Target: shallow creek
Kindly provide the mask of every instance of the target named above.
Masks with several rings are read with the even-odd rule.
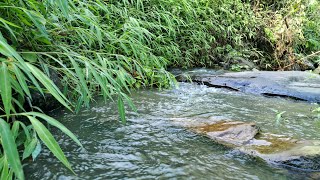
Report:
[[[43,147],[43,153],[34,162],[24,168],[28,179],[119,179],[293,179],[316,178],[317,174],[310,175],[310,172],[305,172],[289,169],[266,163],[260,159],[236,153],[232,150],[216,143],[211,140],[172,123],[172,118],[195,118],[200,119],[217,118],[251,122],[255,122],[263,132],[285,135],[292,138],[313,140],[320,139],[320,124],[314,117],[312,110],[317,106],[304,102],[278,98],[270,98],[208,87],[189,83],[181,83],[178,88],[163,91],[153,90],[140,90],[132,93],[132,97],[137,108],[138,113],[128,110],[127,114],[128,122],[124,125],[118,122],[117,106],[116,102],[106,102],[98,100],[90,109],[84,109],[79,114],[74,114],[67,111],[56,111],[53,115],[78,136],[86,149],[81,149],[67,137],[58,131],[52,129],[61,146],[65,152],[77,176],[71,173],[50,153]],[[276,115],[275,111],[281,112],[286,111],[280,121],[276,122]]]

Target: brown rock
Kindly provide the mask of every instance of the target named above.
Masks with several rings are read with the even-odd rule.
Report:
[[[210,138],[222,144],[229,145],[239,146],[244,145],[246,144],[256,136],[259,131],[259,130],[255,124],[256,123],[247,123],[238,121],[228,122],[223,121],[213,124],[209,124],[207,125],[194,128],[192,129],[196,132],[204,134]]]
[[[259,133],[259,129],[255,123],[251,123],[238,121],[230,121],[222,120],[223,118],[219,118],[199,119],[195,119],[173,118],[173,120],[177,125],[185,127],[195,132],[206,136],[218,143],[232,148],[246,154],[260,158],[270,163],[281,165],[285,167],[290,167],[305,170],[320,171],[320,141],[312,140],[298,140],[283,136],[284,135],[279,135],[264,133]]]

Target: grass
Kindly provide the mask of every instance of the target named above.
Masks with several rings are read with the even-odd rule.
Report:
[[[41,112],[33,103],[33,93],[37,92],[44,96],[50,94],[67,109],[77,112],[82,108],[88,108],[95,95],[101,95],[106,100],[110,99],[118,102],[119,119],[125,123],[125,103],[135,109],[129,97],[131,88],[147,87],[167,88],[175,83],[173,75],[166,71],[167,67],[179,67],[186,68],[202,66],[215,67],[234,63],[234,59],[241,58],[248,59],[268,69],[277,69],[282,68],[302,57],[312,54],[318,50],[319,36],[317,29],[320,25],[317,16],[317,2],[308,8],[291,13],[289,19],[300,20],[299,12],[308,12],[303,16],[304,20],[296,26],[304,33],[304,41],[296,37],[297,33],[285,34],[278,34],[277,19],[273,22],[266,17],[271,14],[291,12],[292,6],[286,1],[279,1],[273,10],[270,4],[263,2],[259,5],[239,0],[151,0],[147,1],[137,0],[61,0],[57,1],[49,0],[5,0],[0,3],[0,116],[0,132],[1,140],[0,159],[1,179],[25,179],[21,163],[26,158],[34,158],[39,152],[42,143],[68,168],[72,171],[71,165],[64,156],[63,152],[43,122],[47,123],[60,129],[81,146],[76,136],[59,122]],[[285,43],[281,37],[292,40],[287,49],[275,48]],[[51,80],[52,72],[59,76],[62,85]],[[261,42],[269,44],[270,49],[260,48]],[[277,55],[286,50],[291,55],[282,57]],[[319,56],[315,53],[311,58],[316,63]],[[29,113],[28,109],[36,110]]]

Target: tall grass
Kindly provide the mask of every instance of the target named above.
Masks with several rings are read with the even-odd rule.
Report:
[[[89,107],[91,102],[96,95],[101,95],[106,99],[117,100],[120,118],[125,123],[125,103],[135,109],[128,96],[132,88],[147,87],[167,88],[175,82],[172,75],[166,71],[167,67],[190,67],[203,66],[212,67],[222,65],[237,58],[259,59],[261,54],[256,41],[265,24],[260,22],[261,18],[251,3],[238,0],[134,0],[37,0],[5,0],[0,3],[0,92],[1,96],[0,107],[0,128],[1,144],[0,159],[1,179],[9,179],[13,178],[24,179],[21,163],[24,159],[37,156],[42,144],[48,147],[55,156],[68,168],[72,171],[70,164],[56,141],[43,123],[45,122],[60,129],[81,146],[74,134],[56,120],[46,115],[34,104],[33,93],[37,92],[44,96],[48,94],[52,96],[66,108],[76,112],[85,107]],[[52,73],[58,74],[61,83],[52,82]],[[29,112],[26,106],[30,106],[33,111]],[[316,30],[308,33],[312,37]]]

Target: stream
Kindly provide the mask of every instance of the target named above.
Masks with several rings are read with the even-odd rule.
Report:
[[[118,122],[117,102],[97,100],[90,109],[84,109],[77,114],[62,110],[53,112],[53,116],[78,136],[85,149],[79,147],[62,133],[55,129],[51,129],[72,165],[76,175],[67,170],[44,146],[42,152],[35,162],[25,162],[30,164],[24,168],[27,179],[57,179],[61,180],[78,179],[302,179],[315,178],[315,174],[290,169],[267,163],[260,159],[236,153],[232,150],[216,143],[208,138],[197,134],[172,123],[172,118],[197,118],[201,119],[218,118],[250,122],[254,122],[265,132],[284,135],[298,139],[316,140],[320,138],[320,123],[312,112],[316,105],[305,102],[273,97],[267,97],[208,87],[190,83],[180,83],[178,88],[160,91],[155,89],[150,89],[134,91],[131,96],[139,112],[133,112],[127,106],[127,124],[124,125]],[[282,119],[276,120],[277,112],[285,112]]]

